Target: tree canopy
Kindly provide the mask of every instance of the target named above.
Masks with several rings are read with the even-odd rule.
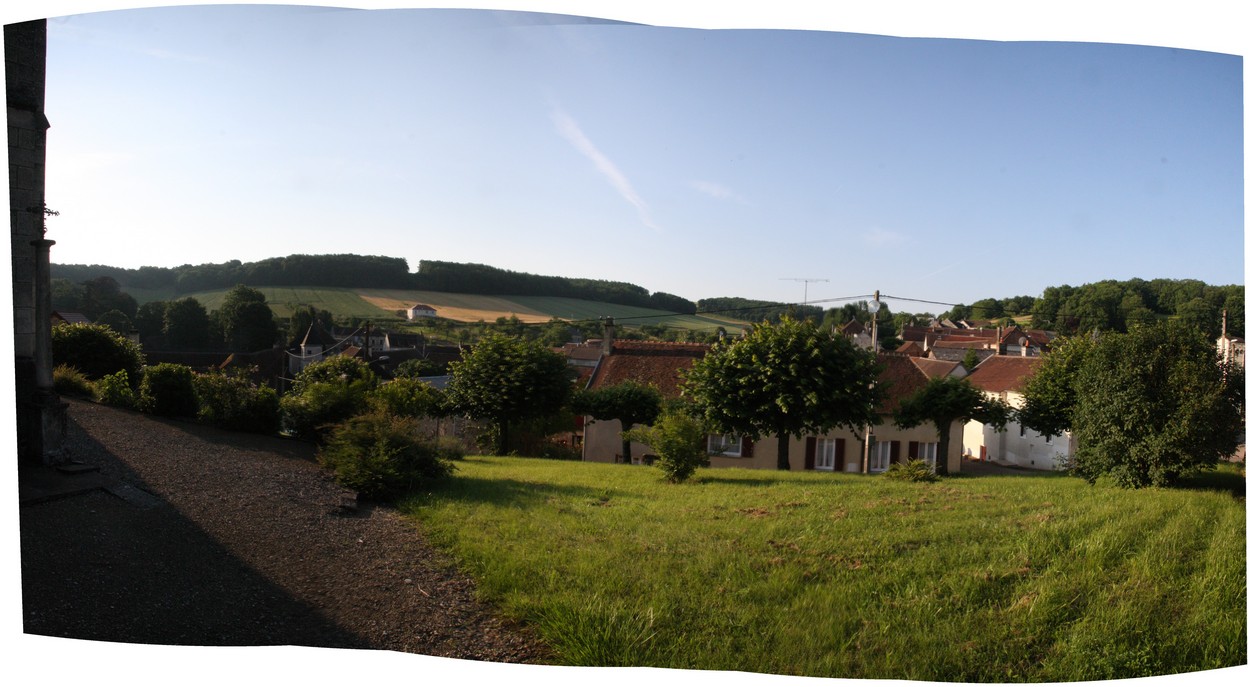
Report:
[[[620,383],[593,390],[580,390],[573,395],[571,405],[574,412],[601,420],[620,420],[622,430],[622,455],[627,462],[632,462],[631,442],[627,433],[636,424],[650,425],[655,422],[661,411],[663,399],[658,388],[629,379]]]
[[[1242,414],[1244,374],[1239,367],[1222,365],[1204,334],[1177,321],[1158,325],[1133,327],[1126,333],[1111,332],[1070,341],[1046,359],[1025,388],[1026,404],[1021,421],[1047,435],[1069,428],[1075,436],[1077,448],[1070,460],[1073,472],[1091,482],[1104,478],[1124,487],[1168,486],[1182,476],[1213,467],[1220,458],[1234,453],[1245,421]]]
[[[254,351],[271,347],[278,339],[278,329],[272,311],[266,302],[264,294],[256,289],[240,284],[234,287],[225,295],[220,309],[217,313],[227,348],[238,351]]]
[[[489,421],[494,425],[497,452],[504,455],[508,450],[508,424],[547,416],[558,412],[568,401],[572,392],[572,373],[563,356],[537,343],[492,333],[472,347],[460,360],[449,364],[451,379],[447,388],[447,397],[450,405],[470,418]]]
[[[875,422],[880,388],[874,384],[878,368],[873,354],[841,336],[833,336],[813,321],[784,318],[777,324],[759,323],[744,339],[718,343],[690,369],[683,384],[683,391],[704,415],[711,430],[757,437],[775,434],[778,442],[778,469],[789,470],[789,437],[805,434],[820,434],[839,426],[855,428]]]
[[[946,475],[948,471],[946,462],[950,444],[952,423],[975,420],[1002,430],[1012,417],[1012,409],[1000,400],[990,398],[964,378],[940,377],[929,380],[927,384],[910,397],[903,399],[894,417],[895,425],[904,429],[931,422],[939,432],[938,448],[934,471],[938,475]]]

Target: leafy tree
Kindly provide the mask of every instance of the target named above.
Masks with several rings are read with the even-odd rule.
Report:
[[[124,313],[119,310],[114,309],[104,313],[94,322],[97,324],[107,326],[120,334],[125,335],[129,333],[133,327],[130,318]]]
[[[68,279],[57,278],[51,280],[51,303],[54,310],[81,312],[82,298],[85,290],[82,286]]]
[[[446,397],[443,391],[425,382],[412,378],[401,377],[388,382],[381,384],[369,393],[369,402],[375,407],[390,415],[417,418],[443,416],[446,403]]]
[[[362,381],[371,389],[377,384],[376,376],[365,361],[359,358],[339,355],[326,358],[308,365],[298,373],[293,381],[291,392],[298,394],[312,384],[321,382]]]
[[[1024,390],[1025,404],[1018,414],[1022,424],[1048,436],[1057,436],[1072,428],[1072,419],[1077,403],[1081,400],[1076,387],[1078,372],[1095,344],[1095,339],[1089,334],[1058,339],[1038,368],[1026,383]]]
[[[976,367],[979,362],[979,359],[975,349],[969,348],[966,352],[962,361],[962,363],[966,369],[970,372]]]
[[[660,414],[663,399],[658,389],[652,385],[643,384],[633,380],[627,380],[618,384],[594,390],[580,390],[573,395],[572,405],[574,412],[601,420],[620,420],[622,429],[622,454],[627,462],[632,462],[631,443],[628,432],[635,424],[651,425]]]
[[[444,363],[438,363],[431,360],[415,358],[404,361],[395,367],[394,374],[396,377],[407,378],[416,378],[426,376],[435,376],[447,374],[447,365]]]
[[[756,438],[771,433],[778,440],[778,469],[789,470],[789,440],[791,436],[823,433],[839,426],[854,428],[875,422],[880,389],[875,383],[877,368],[873,353],[858,347],[845,337],[833,336],[811,320],[797,321],[784,317],[779,324],[760,323],[743,339],[715,344],[704,358],[696,362],[687,374],[682,390],[706,417],[712,430],[742,434]]]
[[[138,346],[132,341],[106,326],[93,324],[62,324],[52,327],[51,338],[52,357],[57,365],[67,365],[76,369],[92,381],[120,371],[125,371],[128,379],[137,384],[141,377],[143,356]]]
[[[705,442],[707,431],[699,418],[678,407],[671,407],[664,410],[652,426],[637,427],[624,432],[625,441],[636,440],[646,444],[656,451],[657,459],[656,464],[670,482],[679,483],[691,477],[698,467],[706,467],[709,463]]]
[[[239,284],[232,288],[226,295],[218,313],[225,342],[231,350],[244,351],[255,351],[270,347],[277,341],[278,333],[273,314],[266,302],[264,294],[258,290]]]
[[[168,303],[166,310],[163,331],[168,346],[175,349],[214,348],[220,339],[204,306],[192,296]]]
[[[295,309],[288,321],[288,343],[298,343],[304,336],[314,322],[319,323],[323,329],[328,331],[334,327],[333,314],[326,310],[320,310],[313,306],[309,305]]]
[[[150,301],[139,306],[132,324],[139,332],[141,338],[148,338],[161,335],[164,330],[165,316],[168,303],[164,301]]]
[[[567,403],[572,391],[572,376],[564,357],[537,343],[490,333],[461,358],[450,365],[451,378],[447,391],[449,403],[468,417],[493,422],[496,430],[496,451],[504,455],[508,449],[508,423],[541,417],[555,413]]]
[[[106,276],[101,276],[85,281],[82,285],[83,289],[80,302],[80,307],[83,314],[94,320],[110,310],[121,310],[129,319],[135,316],[138,305],[136,300],[131,296],[121,291],[119,283],[114,278]]]
[[[1081,350],[1056,359],[1049,356],[1026,390],[1026,424],[1047,434],[1060,426],[1071,430],[1077,441],[1076,455],[1070,459],[1072,472],[1092,483],[1104,477],[1123,487],[1169,486],[1182,476],[1213,467],[1219,458],[1234,453],[1244,426],[1242,412],[1244,373],[1235,366],[1226,368],[1218,362],[1214,349],[1201,332],[1177,322],[1149,327],[1133,327],[1126,333],[1106,333],[1084,343]],[[1069,402],[1061,399],[1064,392],[1071,393]]]
[[[915,427],[928,422],[934,424],[939,434],[935,473],[940,476],[948,474],[946,462],[950,444],[951,428],[954,423],[975,420],[992,426],[1001,431],[1012,418],[1012,410],[1004,402],[988,397],[964,378],[938,377],[931,380],[911,397],[903,399],[894,417],[895,424],[901,428]]]

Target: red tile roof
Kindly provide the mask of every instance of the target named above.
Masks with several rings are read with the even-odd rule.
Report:
[[[1020,391],[1041,363],[1042,357],[1011,356],[1007,355],[995,355],[979,363],[967,378],[973,385],[987,392],[996,393],[1007,391]]]
[[[654,384],[665,397],[674,397],[678,395],[682,372],[688,369],[710,349],[709,345],[699,344],[628,341],[622,340],[613,343],[612,353],[602,358],[596,371],[587,388],[596,389],[616,384],[628,380]]]
[[[914,358],[912,362],[930,379],[949,376],[950,374],[960,363],[953,361],[925,358]]]
[[[888,415],[896,412],[902,400],[913,395],[928,383],[929,378],[914,362],[920,359],[909,356],[893,354],[878,354],[878,362],[885,367],[878,376],[879,382],[885,386],[882,405],[878,410],[882,414]]]

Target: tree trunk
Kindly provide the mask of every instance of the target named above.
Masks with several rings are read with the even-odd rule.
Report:
[[[779,470],[790,470],[789,453],[789,442],[790,434],[782,432],[777,435],[778,447],[777,451],[778,461],[777,465]]]
[[[947,454],[949,449],[950,437],[950,430],[951,422],[946,422],[943,426],[940,422],[938,426],[939,432],[939,440],[937,450],[938,454],[935,458],[934,473],[939,476],[945,476],[948,474],[947,463]]]
[[[496,455],[501,456],[507,455],[508,447],[508,421],[502,420],[497,423],[498,430],[497,435]]]
[[[632,452],[630,440],[622,436],[622,452],[623,462],[627,464],[632,464]]]

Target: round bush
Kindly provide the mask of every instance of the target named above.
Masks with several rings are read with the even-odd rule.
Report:
[[[139,391],[138,407],[144,412],[170,417],[195,417],[199,409],[194,386],[194,374],[189,366],[172,363],[162,363],[145,368]]]
[[[325,444],[317,453],[321,465],[333,471],[337,482],[366,498],[378,500],[391,500],[418,489],[435,480],[450,474],[454,468],[434,444],[420,437],[415,419],[374,411],[348,419],[332,429]]]
[[[131,384],[128,373],[124,370],[101,377],[94,385],[96,400],[105,405],[130,409],[136,408],[137,399]]]
[[[257,386],[245,378],[219,373],[195,375],[194,386],[199,405],[198,417],[202,422],[225,429],[261,433],[276,433],[279,427],[279,401],[276,391],[266,385]]]
[[[89,379],[96,380],[119,371],[125,371],[130,382],[136,385],[141,378],[143,356],[137,344],[106,326],[90,324],[63,324],[52,327],[51,345],[53,361],[58,365],[65,365],[75,368]]]

